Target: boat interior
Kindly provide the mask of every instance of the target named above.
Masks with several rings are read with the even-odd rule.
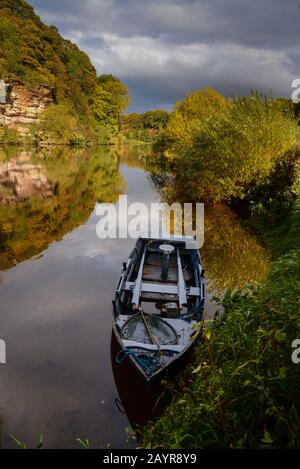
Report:
[[[164,243],[160,240],[139,240],[127,263],[124,267],[123,275],[118,286],[118,292],[123,305],[135,312],[140,309],[150,314],[157,314],[163,317],[178,317],[194,309],[200,305],[204,292],[200,291],[201,266],[199,264],[199,256],[196,250],[186,250],[184,242],[172,243],[168,241]]]

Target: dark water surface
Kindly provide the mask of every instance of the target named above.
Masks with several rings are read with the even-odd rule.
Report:
[[[15,447],[10,434],[34,448],[38,443],[41,434],[44,438],[44,447],[73,447],[76,437],[89,439],[93,447],[126,447],[128,421],[140,423],[149,416],[157,398],[156,392],[144,387],[131,370],[119,370],[111,360],[114,356],[114,344],[111,340],[111,303],[122,263],[126,260],[135,241],[129,240],[100,240],[96,235],[96,225],[99,219],[95,211],[95,202],[115,202],[120,194],[128,194],[129,201],[147,202],[160,200],[160,196],[149,176],[143,168],[141,156],[150,148],[126,147],[121,150],[105,148],[95,151],[76,151],[61,149],[38,153],[12,150],[8,153],[0,152],[0,338],[6,341],[8,363],[0,365],[0,414],[2,421],[2,447]],[[227,208],[220,206],[206,212],[205,242],[202,254],[211,288],[206,307],[206,315],[211,317],[217,308],[211,297],[219,291],[263,278],[267,270],[267,256],[263,249]],[[122,402],[126,408],[128,417],[124,414]]]

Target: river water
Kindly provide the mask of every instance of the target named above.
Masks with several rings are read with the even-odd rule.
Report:
[[[6,342],[6,364],[0,364],[0,432],[3,447],[15,447],[13,436],[30,447],[36,447],[42,434],[45,448],[75,447],[77,438],[88,439],[92,447],[127,448],[130,423],[143,423],[152,413],[158,394],[143,385],[130,369],[116,367],[114,362],[115,346],[111,336],[111,303],[121,268],[134,244],[134,240],[100,240],[96,235],[96,225],[99,219],[95,210],[96,202],[116,202],[120,194],[127,194],[129,203],[135,201],[143,202],[160,201],[160,194],[151,177],[143,167],[143,157],[152,151],[146,146],[73,151],[60,148],[49,151],[0,150],[0,338]],[[268,262],[266,253],[237,217],[227,207],[219,206],[205,212],[205,239],[202,255],[209,282],[209,291],[205,314],[210,318],[218,308],[212,297],[227,289],[261,280],[267,272]]]

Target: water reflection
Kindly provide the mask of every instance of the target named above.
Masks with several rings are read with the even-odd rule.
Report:
[[[201,250],[201,254],[206,271],[210,291],[218,295],[226,289],[242,288],[248,283],[259,282],[265,278],[269,265],[268,253],[255,237],[247,228],[230,207],[224,204],[209,205],[205,204],[204,233],[204,244]],[[178,201],[182,202],[191,202],[184,198],[184,188],[176,188],[174,181],[169,175],[164,172],[163,162],[157,161],[146,164],[151,173],[150,178],[152,186],[160,193],[162,199],[171,204]]]
[[[205,239],[203,248],[201,251],[209,282],[211,288],[217,292],[221,292],[227,289],[243,288],[244,284],[263,281],[268,271],[269,263],[268,253],[232,210],[224,204],[205,208]]]
[[[131,364],[128,359],[119,364],[116,364],[116,356],[120,348],[113,332],[112,331],[111,342],[111,360],[115,383],[120,397],[115,400],[116,406],[121,413],[125,413],[132,427],[137,431],[139,427],[146,423],[149,419],[153,419],[160,415],[164,405],[164,389],[160,382],[155,382],[150,384],[145,382],[135,368]]]
[[[145,158],[150,156],[152,151],[151,149],[151,145],[123,145],[116,148],[115,151],[119,158],[121,163],[133,168],[144,168],[144,162]]]
[[[30,161],[30,153],[22,152],[18,158],[13,158],[7,161],[0,161],[0,204],[3,205],[7,203],[19,202],[19,201],[36,195],[44,198],[54,196],[56,185],[50,182],[43,170],[43,166],[40,164],[32,164]]]
[[[49,152],[40,153],[28,152],[23,151],[17,156],[7,160],[7,155],[1,155],[0,166],[0,269],[6,269],[39,253],[47,247],[52,241],[60,239],[74,228],[86,222],[96,202],[115,202],[125,187],[125,182],[119,171],[119,156],[108,149],[102,150],[100,159],[98,152],[89,150],[73,151],[69,149],[56,149]]]

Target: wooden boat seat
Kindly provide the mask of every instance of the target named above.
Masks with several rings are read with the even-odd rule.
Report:
[[[157,347],[156,345],[140,342],[128,340],[123,340],[123,343],[126,348],[132,348],[145,349],[145,350],[157,352]],[[183,345],[179,344],[171,344],[167,345],[160,345],[160,350],[162,351],[164,350],[169,351],[176,352],[178,353],[182,351],[183,347]]]
[[[141,289],[141,294],[146,293],[157,293],[161,295],[165,294],[168,295],[178,295],[178,290],[177,285],[171,285],[164,283],[154,283],[142,282]],[[196,287],[188,287],[186,291],[187,296],[200,296],[200,288]],[[124,290],[129,291],[133,291],[134,287],[134,282],[125,282]]]

